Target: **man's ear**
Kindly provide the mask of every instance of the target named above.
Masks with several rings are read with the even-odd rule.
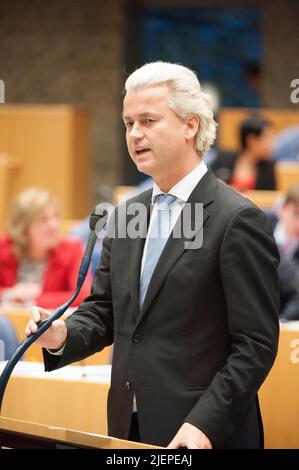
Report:
[[[194,138],[197,133],[198,130],[200,125],[200,121],[198,116],[197,115],[193,115],[186,120],[186,125],[185,136],[187,140],[190,140]]]

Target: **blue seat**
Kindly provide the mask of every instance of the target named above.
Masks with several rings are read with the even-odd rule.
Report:
[[[19,343],[17,335],[15,330],[9,319],[4,316],[0,314],[0,343],[1,341],[0,348],[0,360],[8,360],[16,349]]]

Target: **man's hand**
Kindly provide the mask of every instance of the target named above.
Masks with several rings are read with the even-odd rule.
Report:
[[[67,334],[67,328],[64,321],[60,319],[53,321],[51,327],[35,342],[48,349],[58,350],[63,346],[66,340]],[[37,328],[37,323],[47,318],[51,314],[46,310],[39,307],[33,307],[31,311],[32,318],[27,325],[25,331],[26,336],[36,332],[38,327]]]
[[[205,434],[197,428],[189,423],[184,423],[179,430],[172,441],[170,443],[167,448],[170,449],[186,448],[191,449],[212,449],[212,445],[211,442]]]

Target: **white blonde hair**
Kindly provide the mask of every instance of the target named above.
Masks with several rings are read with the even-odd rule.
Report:
[[[213,114],[209,96],[203,92],[201,86],[195,73],[186,67],[178,64],[163,62],[158,62],[148,63],[134,71],[127,79],[125,85],[125,93],[141,88],[145,88],[161,84],[167,84],[170,90],[169,105],[181,119],[185,120],[196,114],[199,118],[200,124],[195,140],[195,149],[200,156],[209,150],[216,137],[216,129],[217,125],[213,118]]]

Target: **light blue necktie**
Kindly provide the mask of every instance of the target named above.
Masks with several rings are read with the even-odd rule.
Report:
[[[176,196],[169,194],[163,194],[158,196],[158,205],[154,220],[153,219],[148,238],[146,257],[142,274],[140,281],[139,300],[140,309],[141,308],[153,273],[170,233],[170,205],[176,200]]]

